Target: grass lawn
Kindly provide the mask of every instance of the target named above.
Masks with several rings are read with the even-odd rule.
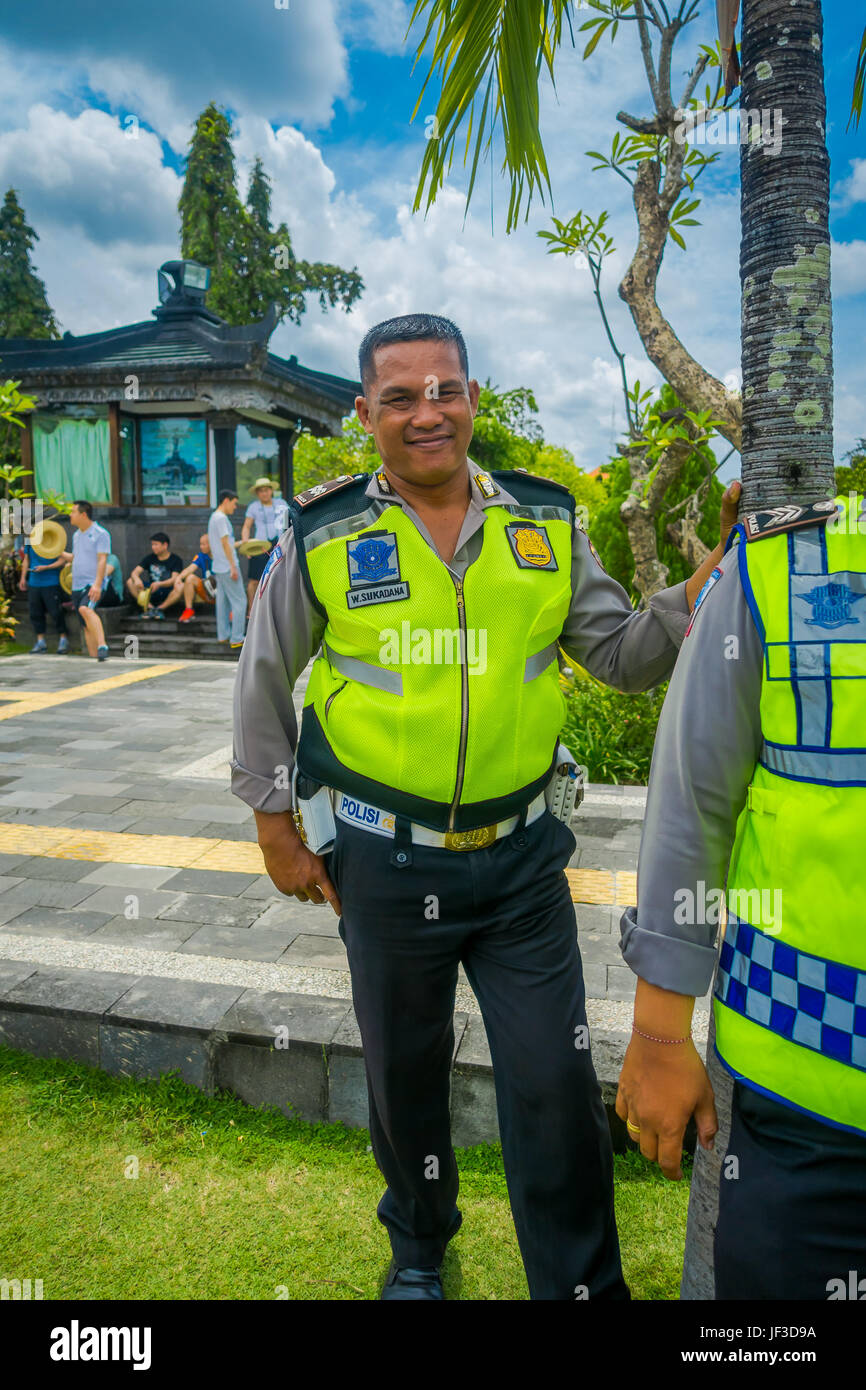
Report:
[[[33,642],[27,644],[15,641],[8,641],[0,645],[0,657],[11,656],[30,653]]]
[[[0,1277],[43,1279],[45,1299],[376,1299],[391,1255],[387,1237],[374,1212],[383,1189],[365,1131],[285,1119],[279,1112],[253,1109],[227,1094],[211,1099],[172,1076],[153,1082],[111,1077],[78,1064],[44,1060],[0,1047]],[[458,1151],[464,1224],[447,1251],[442,1280],[450,1299],[519,1300],[529,1297],[510,1214],[499,1146],[483,1145]],[[617,1211],[626,1277],[636,1299],[677,1298],[686,1217],[688,1185],[667,1183],[635,1153],[616,1158]]]

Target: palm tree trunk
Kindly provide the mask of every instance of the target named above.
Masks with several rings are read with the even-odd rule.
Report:
[[[830,290],[829,161],[826,147],[821,0],[743,0],[741,121],[763,137],[741,145],[743,430],[742,449],[743,511],[834,496],[832,408],[832,324]],[[731,1081],[716,1059],[711,1027],[707,1061],[721,1126],[712,1155],[698,1150],[691,1187],[681,1298],[713,1299],[713,1240],[718,1211],[718,1189],[730,1125]]]
[[[741,139],[746,121],[763,138],[741,144],[743,429],[742,438],[743,508],[801,502],[833,497],[832,331],[830,288],[829,159],[826,146],[821,0],[745,0],[743,13]]]

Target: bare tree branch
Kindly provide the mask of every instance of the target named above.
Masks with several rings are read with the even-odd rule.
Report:
[[[652,44],[644,8],[644,0],[634,0],[635,11],[638,22],[641,50],[647,77],[656,110],[660,112],[661,106],[658,83],[653,63]]]
[[[635,117],[621,110],[617,115],[617,120],[638,134],[653,135],[662,135],[665,130],[665,123],[657,116],[649,118]]]

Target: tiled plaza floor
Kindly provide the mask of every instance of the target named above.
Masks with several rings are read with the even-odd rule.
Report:
[[[0,958],[349,998],[350,986],[345,953],[331,907],[306,905],[280,895],[262,871],[252,812],[229,791],[228,775],[234,666],[216,662],[91,661],[77,656],[12,657],[0,661]],[[573,825],[578,843],[569,868],[592,1025],[616,1030],[629,1028],[635,981],[618,952],[621,907],[632,901],[645,795],[643,788],[592,786]],[[461,970],[457,1008],[476,1014],[479,1008]],[[706,1018],[707,1000],[699,1001],[700,1019]],[[304,681],[294,694],[300,708]]]

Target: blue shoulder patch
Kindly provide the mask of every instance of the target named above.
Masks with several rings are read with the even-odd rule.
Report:
[[[276,565],[282,561],[283,557],[283,550],[278,542],[271,551],[259,582],[257,593],[257,598],[262,596],[269,580],[271,574]]]
[[[687,637],[693,625],[695,617],[700,607],[708,594],[722,576],[724,572],[719,566],[716,566],[702,587],[697,596],[692,612],[690,621],[686,631]]]

